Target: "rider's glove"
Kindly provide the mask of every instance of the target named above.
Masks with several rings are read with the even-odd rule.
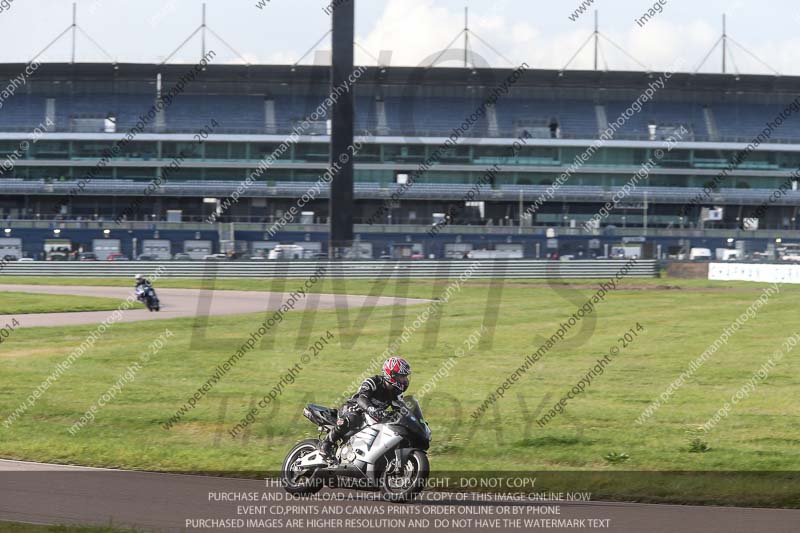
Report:
[[[372,417],[379,420],[385,417],[385,413],[384,411],[373,406],[371,406],[367,409],[367,413]]]

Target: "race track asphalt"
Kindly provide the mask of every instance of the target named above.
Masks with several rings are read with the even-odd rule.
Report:
[[[289,298],[291,293],[279,293],[248,291],[156,288],[161,304],[160,312],[151,312],[139,305],[123,311],[121,322],[127,322],[187,317],[254,313],[278,310]],[[355,295],[312,294],[298,300],[295,310],[302,310],[308,307],[319,309],[332,309],[344,306],[349,307],[403,305],[426,303],[430,300],[406,298],[378,297]],[[114,311],[44,313],[15,315],[0,314],[0,325],[16,318],[20,323],[20,327],[65,326],[101,323]],[[60,295],[76,298],[83,296],[125,299],[134,292],[132,288],[79,286],[27,285],[0,284],[0,292],[8,291]]]
[[[800,510],[763,509],[580,501],[492,502],[468,494],[425,492],[425,501],[408,504],[395,504],[378,501],[376,493],[324,489],[313,499],[288,498],[283,489],[265,481],[192,475],[109,470],[14,461],[0,461],[0,520],[46,524],[84,524],[126,526],[154,532],[242,531],[317,531],[329,533],[364,531],[493,532],[554,531],[566,533],[593,531],[623,533],[796,533],[800,524]],[[230,501],[245,494],[256,494],[259,501]],[[572,520],[573,527],[559,527],[557,523],[544,520]],[[243,521],[227,523],[210,522],[225,519]]]

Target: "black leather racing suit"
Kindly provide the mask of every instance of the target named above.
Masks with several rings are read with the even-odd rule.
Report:
[[[364,412],[379,415],[390,406],[397,408],[403,406],[402,393],[394,387],[386,384],[381,376],[377,375],[364,380],[356,393],[348,400],[340,411],[336,426],[328,435],[326,439],[330,444],[334,444],[347,433],[353,429],[359,428],[364,423]]]

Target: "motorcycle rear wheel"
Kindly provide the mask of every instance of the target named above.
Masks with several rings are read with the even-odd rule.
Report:
[[[298,443],[289,451],[283,463],[281,471],[281,479],[284,489],[291,494],[303,496],[311,495],[321,490],[324,484],[322,479],[318,478],[309,479],[308,477],[303,477],[298,480],[297,470],[292,469],[292,464],[304,456],[318,450],[319,441],[316,439],[306,439]],[[313,472],[308,472],[308,474],[313,474]]]

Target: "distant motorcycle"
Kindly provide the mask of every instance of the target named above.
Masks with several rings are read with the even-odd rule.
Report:
[[[149,285],[138,286],[136,289],[136,293],[137,299],[145,304],[149,311],[160,311],[160,303],[153,286]]]
[[[326,461],[319,452],[319,444],[324,437],[335,425],[338,414],[337,410],[311,404],[306,406],[303,413],[311,422],[317,424],[321,434],[319,439],[306,439],[295,445],[285,458],[281,472],[282,483],[287,492],[297,495],[311,495],[320,490],[325,484],[370,490],[379,489],[385,500],[404,502],[413,500],[425,486],[430,469],[426,451],[430,445],[431,431],[416,400],[408,398],[405,409],[392,411],[381,421],[364,414],[365,424],[344,435],[344,443],[339,446],[332,462]]]

